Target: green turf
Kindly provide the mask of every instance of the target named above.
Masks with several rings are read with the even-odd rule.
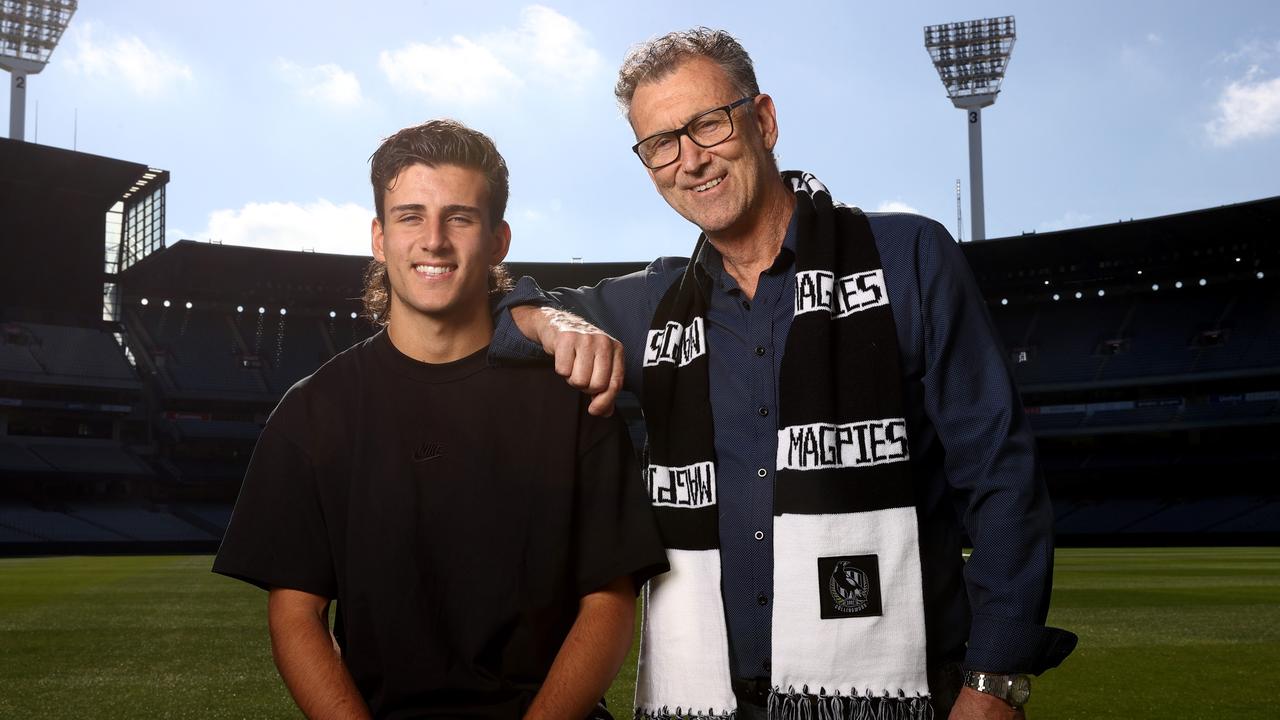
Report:
[[[1036,683],[1030,709],[1037,720],[1090,720],[1094,718],[1262,719],[1280,716],[1280,554],[1279,548],[1178,548],[1174,549],[1079,549],[1058,551],[1050,624],[1070,629],[1081,637],[1077,650],[1060,666]]]
[[[285,718],[298,716],[271,663],[265,628],[265,594],[253,588],[209,573],[210,557],[155,557],[0,559],[0,718]],[[1273,718],[1280,698],[1280,548],[1060,550],[1050,623],[1079,633],[1081,646],[1061,667],[1038,680],[1028,716],[1037,720],[1091,720],[1095,718]],[[634,654],[608,696],[612,708],[629,707],[634,675]]]

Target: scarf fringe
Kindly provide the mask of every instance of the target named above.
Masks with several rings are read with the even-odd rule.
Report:
[[[810,693],[807,685],[798,692],[791,686],[785,692],[775,687],[769,694],[767,704],[767,717],[771,720],[933,720],[934,715],[929,696],[916,693],[909,696],[900,689],[895,697],[887,691],[878,696],[869,689],[862,695],[855,690],[843,695],[838,689],[829,695],[823,687],[816,694]],[[737,713],[733,711],[718,713],[712,708],[694,711],[676,707],[674,713],[667,705],[660,708],[635,708],[634,720],[736,720]]]
[[[821,687],[817,694],[810,693],[807,685],[798,692],[793,686],[784,691],[776,686],[768,696],[767,717],[771,720],[933,720],[934,715],[929,696],[916,693],[909,696],[900,689],[895,697],[887,691],[878,696],[869,689],[862,695],[855,689],[844,695],[838,689],[831,694]]]
[[[713,708],[709,708],[705,711],[701,710],[695,712],[692,708],[686,711],[681,707],[676,707],[674,714],[667,705],[660,708],[650,709],[637,707],[634,712],[634,720],[667,720],[687,718],[691,720],[736,720],[738,714],[734,711],[727,711],[718,714]]]

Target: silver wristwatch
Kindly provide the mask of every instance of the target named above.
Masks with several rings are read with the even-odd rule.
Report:
[[[994,696],[1003,700],[1016,709],[1025,705],[1029,700],[1031,692],[1031,681],[1029,676],[1024,674],[1003,674],[987,673],[979,671],[964,671],[964,685],[976,691]]]

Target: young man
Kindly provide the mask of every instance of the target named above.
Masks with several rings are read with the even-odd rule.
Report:
[[[626,383],[641,396],[650,441],[646,476],[673,570],[649,583],[637,689],[637,714],[662,717],[677,706],[718,718],[876,717],[1012,720],[1022,717],[1030,675],[1055,667],[1075,646],[1075,635],[1044,625],[1052,585],[1053,518],[1031,435],[983,301],[957,246],[938,223],[908,214],[871,214],[835,203],[824,186],[808,173],[780,173],[773,152],[780,135],[774,101],[759,89],[749,55],[729,33],[702,28],[665,35],[635,47],[620,69],[616,92],[637,140],[631,150],[670,208],[703,231],[690,258],[659,258],[642,272],[546,298],[520,287],[505,302],[558,302],[620,340],[625,349]],[[560,311],[525,306],[512,312],[523,333],[556,356],[557,369],[597,397],[593,406],[602,411],[619,385],[615,346]],[[959,543],[966,529],[975,549],[966,564]]]
[[[268,614],[275,663],[299,706],[309,718],[425,717],[584,718],[593,710],[624,659],[632,637],[635,588],[667,565],[621,421],[590,416],[584,399],[545,368],[494,368],[486,360],[494,326],[489,301],[511,238],[504,214],[508,193],[507,167],[488,137],[453,121],[433,121],[401,131],[384,142],[370,160],[377,216],[371,225],[374,262],[366,279],[366,307],[386,329],[337,356],[290,390],[272,414],[258,445],[213,570],[269,589]],[[329,603],[338,600],[332,640],[327,622]]]

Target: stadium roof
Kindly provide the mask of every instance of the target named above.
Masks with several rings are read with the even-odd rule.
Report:
[[[1153,278],[1183,274],[1222,280],[1254,276],[1260,270],[1280,275],[1280,196],[1253,201],[1157,217],[1044,233],[1034,233],[962,245],[980,285],[989,297],[997,293],[1016,294],[1026,297],[1046,292],[1045,287],[1070,288],[1079,285],[1107,285],[1120,290],[1146,288]]]
[[[0,139],[0,268],[4,268],[0,290],[0,313],[11,319],[40,319],[77,324],[92,323],[101,319],[107,211],[143,177],[152,172],[147,165],[15,140]],[[57,272],[48,271],[56,264]]]
[[[37,196],[44,196],[53,199],[73,195],[83,196],[81,202],[88,200],[99,204],[102,212],[106,211],[149,170],[147,165],[28,142],[0,138],[0,186],[16,190],[0,194],[0,212],[7,222],[16,215],[24,215],[43,208],[33,208],[19,204]]]
[[[355,302],[361,294],[363,274],[370,261],[369,256],[360,256],[264,249],[183,240],[147,257],[119,275],[126,301],[143,297],[226,302],[249,302],[327,308],[344,300]],[[593,283],[602,278],[625,274],[643,268],[644,263],[507,263],[512,276],[532,275],[545,287],[574,286]]]
[[[1253,276],[1261,267],[1280,275],[1280,244],[1276,240],[1280,224],[1280,197],[1159,217],[962,244],[962,249],[988,298],[1005,295],[1034,300],[1050,291],[1084,286],[1139,290],[1164,273],[1201,273],[1217,278]],[[369,257],[250,248],[184,240],[150,256],[120,274],[126,300],[147,297],[232,302],[244,301],[329,307],[345,299],[355,304]],[[545,287],[592,285],[603,278],[626,274],[644,268],[646,261],[607,263],[507,263],[513,276],[532,275]]]

